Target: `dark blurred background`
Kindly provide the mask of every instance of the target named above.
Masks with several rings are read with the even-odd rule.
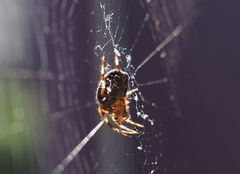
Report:
[[[120,174],[133,173],[200,174],[211,174],[240,173],[240,139],[238,134],[240,130],[239,83],[239,59],[240,3],[236,1],[198,0],[176,0],[168,1],[158,0],[142,1],[104,1],[119,18],[119,32],[124,29],[123,39],[120,43],[123,47],[130,48],[135,39],[146,13],[150,16],[148,21],[132,53],[132,63],[135,67],[178,25],[182,23],[186,24],[184,31],[140,70],[136,76],[138,83],[143,83],[168,77],[169,81],[165,84],[140,87],[141,92],[148,103],[144,103],[146,112],[154,122],[154,126],[140,118],[134,118],[139,122],[143,123],[146,128],[144,135],[136,138],[127,138],[116,134],[104,124],[98,132],[66,168],[64,174],[80,174],[95,173],[104,174],[113,173]],[[95,102],[95,93],[99,76],[99,58],[94,53],[94,47],[101,42],[103,35],[98,31],[103,19],[99,1],[35,0],[1,0],[0,5],[0,166],[0,174],[49,174],[86,135],[100,120]],[[107,56],[107,62],[111,63],[111,56]],[[157,107],[150,106],[153,101]],[[143,150],[136,148],[141,146]]]
[[[182,100],[183,112],[185,113],[184,124],[185,156],[190,159],[186,161],[189,169],[187,173],[240,173],[239,161],[239,146],[240,140],[238,135],[240,119],[239,116],[239,99],[240,95],[239,90],[239,58],[240,58],[238,41],[240,37],[239,33],[240,23],[238,19],[240,15],[238,8],[240,4],[236,1],[200,1],[198,7],[200,14],[193,23],[192,27],[189,31],[184,51],[182,70],[182,79],[180,83],[182,84]]]

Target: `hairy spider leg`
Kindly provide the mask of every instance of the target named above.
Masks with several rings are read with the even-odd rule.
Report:
[[[125,117],[123,118],[125,122],[133,125],[137,127],[145,128],[144,127],[144,126],[138,123],[132,121],[131,119],[131,115],[128,115],[128,117]],[[128,100],[127,101],[128,96],[129,96],[138,91],[138,88],[134,88],[136,89],[133,89],[129,91],[127,91],[126,97],[125,101],[127,102]],[[127,104],[129,103],[125,103]]]
[[[120,63],[119,59],[120,55],[121,56],[120,52],[115,48],[114,47],[115,61],[115,68],[119,70],[120,70],[120,64],[119,61]]]
[[[98,111],[99,114],[108,126],[115,131],[119,132],[115,129],[117,128],[113,128],[115,127],[111,124],[106,116],[106,113],[107,111],[103,109],[102,110],[99,106]]]
[[[102,95],[103,95],[106,89],[106,87],[104,86],[106,86],[104,78],[105,73],[104,75],[104,63],[105,59],[104,54],[101,59],[101,72],[100,76],[101,82],[101,92],[100,90],[101,94]]]
[[[112,125],[109,121],[107,117],[105,117],[104,120],[109,127],[114,131],[120,134],[125,136],[129,136],[130,132],[129,134],[129,131],[121,130],[112,126]]]
[[[116,109],[119,110],[123,110],[121,109],[119,108],[123,107],[126,107],[126,112],[125,114],[123,113],[119,116],[116,118],[114,114],[109,113],[109,116],[110,114],[112,120],[114,121],[115,125],[119,127],[124,130],[131,132],[133,134],[139,134],[139,132],[135,130],[129,128],[121,124],[123,122],[125,122],[133,125],[139,127],[143,128],[144,126],[134,122],[131,119],[131,117],[128,112],[129,108],[128,107],[128,103],[129,103],[127,99],[127,95],[126,97],[125,95],[124,100],[126,102],[122,103],[120,102],[116,103],[115,109],[117,107],[120,109]],[[126,120],[131,120],[127,122],[126,121]]]
[[[138,88],[137,88],[127,91],[126,96],[129,96],[138,91]]]
[[[126,117],[125,115],[119,116],[118,116],[116,120],[115,116],[117,116],[113,113],[109,113],[108,111],[103,111],[107,113],[115,125],[119,128],[121,129],[116,129],[122,131],[129,134],[138,134],[140,133],[127,127],[121,124],[121,122],[122,122],[126,121],[124,119],[124,117]],[[128,132],[125,132],[126,131]]]
[[[128,117],[129,118],[124,119],[125,121],[126,122],[135,126],[138,127],[144,128],[144,126],[138,123],[134,122]]]
[[[110,117],[116,126],[120,128],[116,130],[121,132],[117,132],[121,134],[123,133],[128,135],[126,136],[137,134],[138,134],[140,133],[123,125],[121,123],[114,119],[114,117],[111,117],[111,114]],[[124,119],[122,119],[122,122],[124,122]]]
[[[130,136],[132,134],[139,134],[137,133],[130,132],[126,130],[121,130],[117,128],[116,128],[111,124],[106,116],[106,113],[110,115],[107,110],[101,109],[99,106],[98,110],[99,114],[108,126],[114,131],[122,135],[126,136]],[[110,116],[114,123],[116,123],[116,120],[115,120]]]
[[[120,130],[125,130],[132,134],[138,134],[140,133],[136,131],[125,126],[121,124],[120,123],[119,121],[115,121],[114,123],[120,128],[122,129]],[[122,119],[121,122],[123,122],[126,120]],[[113,117],[112,119],[114,120]]]

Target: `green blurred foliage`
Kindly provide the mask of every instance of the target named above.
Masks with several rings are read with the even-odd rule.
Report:
[[[13,79],[0,79],[0,173],[3,174],[38,173],[34,171],[36,171],[37,165],[34,156],[40,152],[36,152],[40,139],[37,137],[41,137],[44,131],[39,128],[43,128],[42,121],[42,114],[40,108],[40,98],[39,83],[36,81],[21,80]]]

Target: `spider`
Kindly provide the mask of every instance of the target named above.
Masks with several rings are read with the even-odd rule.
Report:
[[[115,60],[115,68],[111,70],[105,74],[104,71],[104,55],[102,56],[101,61],[101,70],[100,81],[97,90],[96,94],[96,98],[98,106],[98,113],[109,127],[114,131],[122,135],[126,136],[130,136],[136,134],[140,134],[140,132],[129,128],[122,123],[127,123],[133,126],[137,127],[144,128],[144,126],[138,123],[132,121],[129,111],[129,102],[128,97],[138,91],[138,89],[129,90],[128,87],[129,76],[127,72],[121,70],[119,62],[120,54],[118,50],[114,48]]]

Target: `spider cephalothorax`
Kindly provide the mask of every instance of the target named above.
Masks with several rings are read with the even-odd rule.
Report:
[[[136,123],[132,121],[129,113],[128,100],[128,96],[136,92],[138,89],[129,90],[128,87],[129,76],[127,72],[122,71],[120,68],[119,61],[120,54],[115,48],[115,68],[104,75],[104,56],[102,56],[101,73],[101,80],[98,87],[96,95],[96,99],[99,106],[98,111],[100,115],[111,128],[115,131],[123,135],[128,136],[135,134],[139,134],[139,132],[135,130],[129,128],[121,123],[128,123],[134,126],[143,128],[143,125]]]

